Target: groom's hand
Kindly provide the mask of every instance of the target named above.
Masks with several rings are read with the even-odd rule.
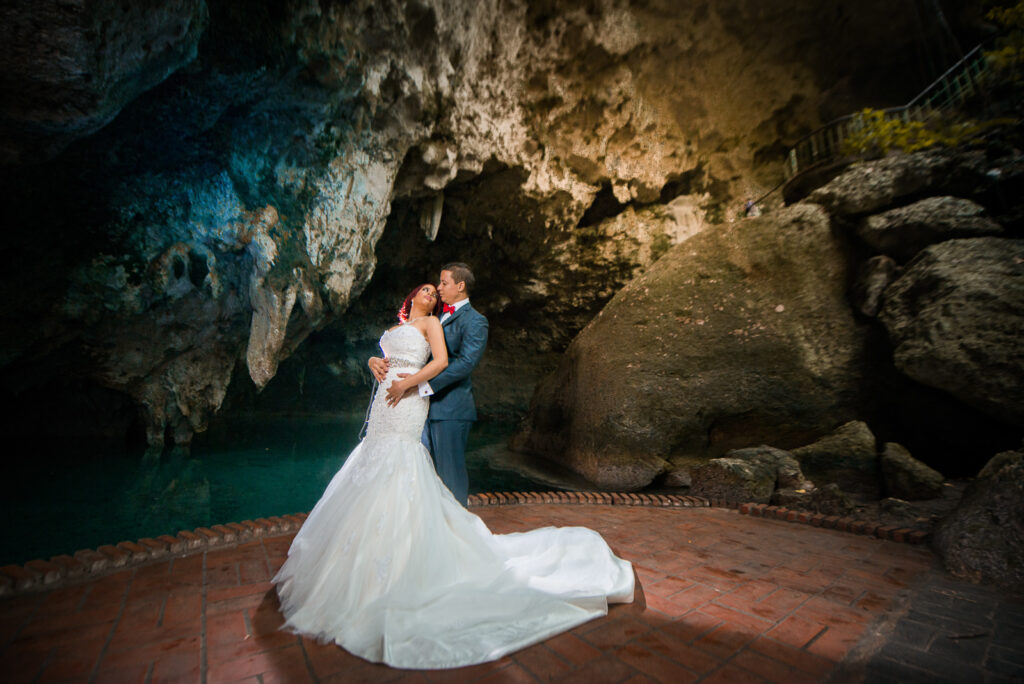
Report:
[[[384,380],[388,367],[388,363],[386,359],[378,357],[371,357],[368,361],[368,365],[373,375],[378,382],[382,382]]]
[[[418,393],[416,385],[407,388],[404,380],[411,374],[407,373],[401,373],[396,375],[399,379],[393,382],[386,390],[387,396],[386,402],[389,406],[394,407],[403,399],[407,397],[413,396]]]

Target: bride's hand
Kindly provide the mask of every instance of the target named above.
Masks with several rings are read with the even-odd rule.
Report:
[[[371,357],[368,361],[368,365],[373,375],[378,382],[383,382],[388,366],[387,358]]]
[[[386,390],[387,397],[386,402],[388,405],[394,407],[406,396],[410,396],[415,387],[414,385],[410,385],[408,381],[400,375],[399,379],[395,380]]]

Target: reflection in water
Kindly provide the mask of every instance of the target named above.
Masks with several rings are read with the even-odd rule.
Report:
[[[151,449],[146,451],[139,465],[136,476],[120,502],[125,519],[134,519],[142,529],[165,529],[169,533],[195,526],[189,524],[196,519],[209,520],[211,511],[211,488],[201,459],[191,457],[186,449],[175,449],[161,458],[160,451]]]
[[[146,453],[142,458],[105,452],[87,453],[84,446],[73,453],[37,455],[30,462],[22,463],[3,484],[2,509],[6,523],[0,546],[0,566],[117,542],[161,535],[202,526],[310,510],[357,441],[363,417],[330,420],[307,419],[251,420],[218,427],[197,437],[190,452]],[[477,423],[471,432],[467,456],[471,492],[548,490],[560,484],[547,477],[530,479],[503,448],[515,426],[508,423]],[[573,482],[560,485],[575,489]]]

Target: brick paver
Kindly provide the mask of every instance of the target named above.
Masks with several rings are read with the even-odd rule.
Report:
[[[243,525],[224,525],[219,535],[236,534],[236,545],[194,551],[40,592],[0,600],[0,671],[5,682],[92,681],[323,682],[659,682],[1016,681],[1024,674],[1024,607],[993,591],[949,580],[927,548],[713,508],[643,508],[575,503],[494,506],[475,509],[495,532],[511,532],[547,524],[588,526],[601,532],[618,554],[634,563],[638,581],[635,603],[612,607],[609,615],[495,662],[457,670],[412,672],[367,663],[332,645],[323,645],[279,630],[282,620],[270,579],[283,562],[293,533],[253,538]],[[114,548],[128,555],[138,549]]]

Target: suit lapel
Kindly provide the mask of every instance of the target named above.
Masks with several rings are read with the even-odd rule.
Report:
[[[462,306],[445,321],[442,324],[443,327],[448,326],[453,321],[461,315],[468,309],[471,308],[471,304],[467,304]]]

